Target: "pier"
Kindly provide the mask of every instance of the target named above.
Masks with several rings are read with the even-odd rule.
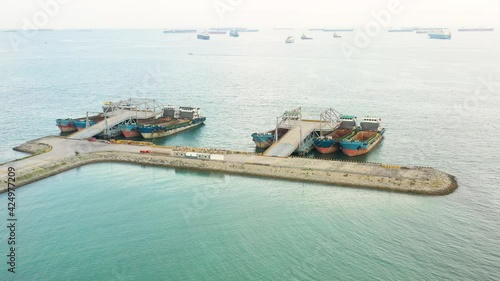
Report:
[[[90,142],[86,140],[77,140],[59,137],[45,137],[19,146],[16,150],[31,153],[35,155],[0,165],[0,193],[7,190],[7,176],[8,167],[13,167],[16,171],[16,188],[86,164],[105,162],[131,163],[185,169],[199,170],[274,178],[297,181],[312,182],[342,186],[366,188],[429,195],[443,195],[451,193],[458,187],[454,177],[441,171],[429,167],[401,166],[376,163],[367,163],[323,160],[295,157],[269,157],[247,152],[193,148],[157,146],[127,141],[120,144],[107,141]]]
[[[104,108],[104,120],[97,123],[92,126],[88,125],[88,111],[87,114],[87,128],[69,135],[68,138],[75,139],[85,139],[93,137],[103,132],[106,132],[115,126],[132,118],[138,120],[151,118],[162,113],[163,106],[156,101],[151,99],[129,99],[121,101],[107,104]]]
[[[320,114],[320,120],[303,120],[302,117],[301,107],[285,112],[282,116],[277,117],[275,139],[274,143],[264,152],[264,156],[286,157],[297,151],[300,154],[304,154],[308,152],[312,149],[314,137],[321,133],[327,133],[333,131],[338,125],[341,114],[333,109],[328,109]],[[287,129],[289,130],[282,138],[278,139],[278,129]]]

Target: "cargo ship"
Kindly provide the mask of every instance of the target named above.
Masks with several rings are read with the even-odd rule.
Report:
[[[178,132],[183,131],[196,126],[203,124],[206,118],[200,115],[200,109],[191,107],[181,107],[177,108],[171,107],[173,108],[165,108],[164,113],[165,122],[160,123],[156,124],[152,124],[142,125],[138,127],[139,131],[144,138],[147,139],[159,138],[174,134]],[[178,115],[178,118],[174,118]]]
[[[198,31],[195,29],[167,29],[169,30],[164,30],[163,33],[195,33]]]
[[[428,35],[430,39],[451,39],[451,32],[448,30],[440,29],[442,30],[433,30],[432,32],[428,32]]]
[[[239,37],[239,33],[238,30],[234,29],[235,30],[231,30],[229,34],[231,38],[232,37]]]
[[[210,36],[209,34],[205,32],[206,33],[197,34],[197,39],[204,40],[210,40]]]
[[[494,28],[488,28],[480,27],[478,28],[459,28],[458,31],[461,32],[470,32],[483,31],[487,31],[491,32],[494,31]]]
[[[224,30],[209,30],[210,31],[207,33],[211,34],[216,34],[214,35],[221,34],[226,34],[226,31]]]
[[[74,132],[78,130],[82,130],[86,128],[86,117],[83,117],[79,118],[72,118],[60,119],[56,119],[56,125],[59,127],[60,131],[65,133],[68,132]],[[89,126],[91,126],[95,124],[95,123],[104,119],[104,115],[102,114],[101,114],[93,116],[89,116]]]
[[[416,28],[412,28],[406,27],[408,28],[399,28],[389,29],[388,32],[412,32],[416,30]]]
[[[165,106],[162,113],[154,117],[148,119],[142,120],[131,119],[125,122],[118,125],[119,129],[120,129],[122,134],[127,138],[142,137],[141,132],[140,134],[139,128],[146,125],[155,125],[167,123],[173,120],[175,116],[175,107],[171,106]],[[174,112],[170,115],[169,112]]]
[[[266,132],[260,133],[253,133],[251,136],[254,142],[258,148],[267,148],[271,146],[274,142],[275,138],[276,130],[271,130]],[[279,128],[278,131],[278,139],[280,139],[287,131],[288,133],[288,129],[283,128]]]
[[[340,148],[345,155],[352,156],[362,155],[367,153],[373,149],[383,138],[385,132],[385,128],[381,128],[381,119],[379,118],[366,117],[360,124],[360,130],[353,136],[349,138],[346,138],[340,141]]]
[[[351,32],[355,29],[351,28],[342,28],[338,29],[322,29],[323,32]]]
[[[357,120],[357,116],[347,115],[343,115],[340,119],[340,125],[331,133],[325,136],[316,138],[314,140],[314,146],[319,153],[325,154],[332,153],[338,151],[340,147],[340,141],[351,137],[355,135],[358,131]]]

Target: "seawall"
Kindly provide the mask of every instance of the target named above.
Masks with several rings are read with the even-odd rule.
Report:
[[[428,195],[445,195],[454,191],[458,186],[454,176],[432,168],[414,167],[405,167],[322,160],[294,158],[280,158],[251,155],[226,155],[225,161],[180,158],[172,156],[172,149],[152,147],[153,154],[142,154],[138,152],[145,146],[124,145],[116,144],[99,145],[86,142],[80,143],[78,147],[101,147],[104,151],[97,149],[85,149],[85,153],[75,153],[68,149],[65,157],[56,157],[51,161],[46,161],[40,164],[23,167],[16,173],[16,188],[86,164],[106,162],[132,163],[136,164],[218,172],[252,176],[274,178],[297,181],[312,182],[342,186],[374,189]],[[46,144],[43,139],[37,142],[56,148],[68,141],[60,139],[52,144]],[[3,177],[0,192],[5,192],[7,188],[5,176]],[[37,157],[45,157],[43,154],[31,157],[31,161],[37,163]],[[24,161],[20,160],[15,162],[2,164],[3,169],[9,165]],[[29,145],[34,150],[39,151],[43,146]],[[113,150],[105,150],[113,147]],[[23,151],[29,152],[29,148]]]

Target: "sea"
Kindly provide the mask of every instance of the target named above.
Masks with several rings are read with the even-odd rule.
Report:
[[[0,196],[0,280],[500,280],[500,182],[499,178],[500,100],[500,32],[453,32],[451,40],[428,39],[425,34],[381,32],[361,42],[354,31],[339,33],[343,38],[333,38],[332,33],[301,30],[268,30],[241,34],[239,38],[213,34],[208,41],[196,40],[196,34],[163,34],[162,30],[67,30],[39,31],[24,37],[21,32],[0,32],[0,163],[27,156],[11,149],[29,140],[60,133],[54,119],[83,116],[101,111],[103,102],[134,98],[155,99],[162,104],[199,107],[207,118],[205,125],[162,139],[155,140],[155,144],[231,149],[252,152],[256,150],[250,134],[274,129],[278,116],[300,106],[303,118],[319,119],[322,112],[331,108],[343,114],[379,117],[387,130],[383,141],[368,154],[350,160],[434,167],[456,176],[459,186],[452,194],[444,196],[425,196],[253,177],[116,163],[106,163],[87,165],[16,189],[16,274],[8,272],[7,193]],[[341,154],[323,155],[312,152],[304,157],[346,160]],[[293,44],[285,44],[286,36],[296,36]],[[299,40],[303,31],[314,40]]]

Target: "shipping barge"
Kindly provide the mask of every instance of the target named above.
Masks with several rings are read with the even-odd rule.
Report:
[[[62,133],[73,132],[85,129],[87,126],[87,117],[82,117],[80,118],[74,118],[56,119],[56,124]],[[89,121],[89,126],[91,126],[95,124],[100,121],[104,120],[104,114],[97,114],[99,115],[90,116],[88,117]]]
[[[365,154],[372,150],[383,138],[385,132],[385,128],[381,128],[381,118],[376,118],[366,117],[360,124],[360,130],[350,138],[345,138],[340,141],[340,148],[345,155],[352,156],[356,156]]]
[[[61,131],[70,132],[75,132],[68,137],[76,139],[87,139],[96,137],[106,139],[116,138],[122,135],[127,138],[138,137],[142,137],[147,139],[163,137],[203,124],[206,118],[200,115],[200,108],[188,107],[163,106],[155,100],[145,99],[129,99],[117,102],[105,102],[103,107],[103,112],[93,116],[88,116],[89,112],[87,112],[87,117],[75,119],[57,119],[56,122]]]
[[[331,133],[325,136],[322,136],[314,139],[314,146],[318,152],[323,154],[327,154],[335,152],[339,150],[341,140],[349,138],[353,136],[358,132],[359,128],[357,125],[357,117],[350,115],[342,115],[340,119],[340,123],[338,127]]]
[[[142,125],[138,126],[138,130],[144,139],[148,139],[159,138],[171,135],[203,124],[206,119],[206,117],[200,115],[200,108],[186,107],[179,107],[178,109],[174,107],[167,107],[164,111],[164,117],[167,121],[161,123],[155,124],[150,124]]]

